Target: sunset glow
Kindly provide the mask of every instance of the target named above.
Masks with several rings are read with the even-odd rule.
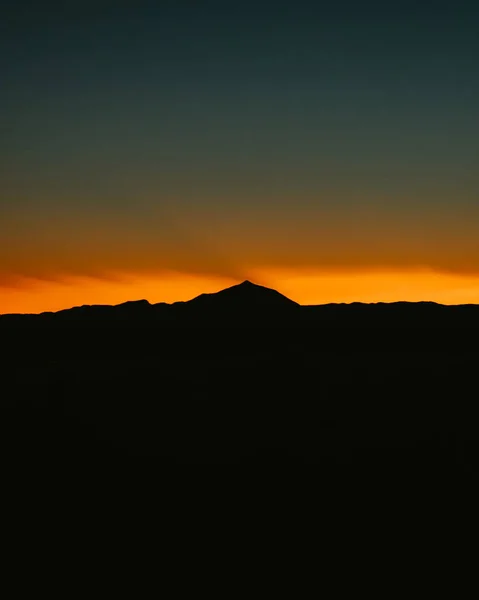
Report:
[[[475,15],[451,2],[433,8],[415,2],[400,9],[385,2],[306,3],[277,2],[273,11],[263,3],[242,2],[214,9],[199,2],[151,2],[103,3],[53,8],[43,2],[9,2],[0,17],[0,50],[3,60],[0,102],[0,313],[54,311],[82,304],[115,304],[144,297],[151,302],[187,300],[203,292],[213,292],[246,279],[274,288],[302,304],[337,302],[435,301],[448,304],[479,303],[479,267],[478,72],[479,39]]]
[[[262,269],[250,273],[250,280],[275,289],[303,305],[313,304],[362,302],[433,301],[444,304],[456,304],[479,303],[479,276],[474,276],[440,273],[431,270],[347,271],[334,272],[307,270]],[[202,293],[212,293],[241,282],[233,278],[164,273],[158,276],[118,276],[109,280],[79,277],[53,282],[26,279],[17,283],[16,287],[3,288],[0,297],[0,314],[11,313],[35,313],[58,310],[86,304],[117,304],[131,300],[147,299],[152,303],[165,302],[169,303],[188,300]]]

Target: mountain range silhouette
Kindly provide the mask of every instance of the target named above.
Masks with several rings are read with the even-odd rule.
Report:
[[[203,294],[186,302],[150,304],[146,299],[113,306],[84,306],[40,315],[3,315],[0,319],[3,359],[0,365],[2,421],[0,435],[1,450],[11,456],[13,447],[20,462],[36,460],[69,466],[73,460],[151,455],[162,464],[237,464],[256,465],[317,464],[335,477],[347,468],[363,479],[368,471],[375,486],[389,474],[406,486],[430,476],[464,478],[479,474],[479,438],[476,428],[478,409],[471,391],[476,386],[478,306],[443,306],[435,303],[349,304],[302,306],[274,290],[247,281],[212,294]]]
[[[274,324],[285,324],[306,326],[347,327],[436,327],[445,328],[457,327],[464,328],[479,327],[479,305],[465,305],[447,306],[432,302],[352,303],[335,303],[320,305],[301,305],[273,289],[247,281],[240,283],[214,293],[202,294],[190,300],[171,303],[162,302],[154,304],[145,299],[125,302],[117,305],[84,305],[53,312],[46,312],[38,314],[14,314],[0,315],[0,326],[58,323],[103,325],[119,323],[146,323],[175,326],[183,324],[189,326],[217,325]]]

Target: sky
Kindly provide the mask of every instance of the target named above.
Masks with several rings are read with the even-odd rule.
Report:
[[[432,300],[449,304],[479,302],[479,5],[471,1],[293,1],[93,1],[3,0],[0,6],[0,313],[57,310],[74,305],[116,303],[145,297],[151,302],[183,300],[248,279],[275,288],[303,304],[362,301]]]

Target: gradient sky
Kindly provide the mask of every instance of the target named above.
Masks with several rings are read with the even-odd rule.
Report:
[[[246,279],[273,286],[299,302],[433,300],[446,303],[479,302],[479,6],[476,2],[410,1],[263,2],[103,0],[74,2],[4,0],[0,6],[0,312],[36,312],[92,303],[114,303],[145,297],[153,302],[180,300]]]

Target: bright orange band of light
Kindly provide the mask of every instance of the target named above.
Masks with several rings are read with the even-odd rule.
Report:
[[[445,304],[479,303],[479,276],[437,272],[425,269],[369,270],[338,270],[332,271],[265,268],[251,270],[247,275],[251,281],[274,288],[301,304],[322,304],[332,302],[355,302],[433,301]],[[153,303],[187,300],[199,294],[215,292],[240,282],[232,278],[165,272],[159,275],[127,275],[110,279],[80,278],[70,278],[59,281],[23,280],[13,287],[3,287],[0,292],[0,314],[11,313],[36,313],[46,311],[54,311],[85,304],[116,304],[130,300],[146,299]]]

